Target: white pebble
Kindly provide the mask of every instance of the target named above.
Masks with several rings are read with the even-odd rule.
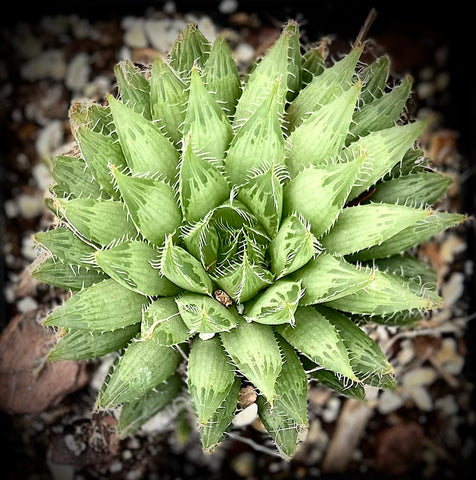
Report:
[[[447,415],[452,416],[457,414],[459,410],[459,407],[453,395],[446,395],[446,396],[439,398],[435,401],[435,407],[443,411]]]
[[[413,388],[408,391],[408,395],[411,397],[414,402],[416,407],[424,411],[431,411],[433,407],[432,398],[428,391],[424,387],[421,386]]]
[[[22,240],[22,246],[21,251],[24,258],[30,261],[32,261],[36,259],[38,255],[37,252],[36,246],[33,240],[32,235],[26,235]]]
[[[36,150],[40,159],[49,159],[53,156],[53,152],[61,146],[63,142],[64,136],[63,126],[61,120],[53,120],[46,125],[39,133],[36,142]]]
[[[464,291],[464,274],[461,272],[453,272],[450,277],[448,281],[443,285],[441,291],[444,302],[444,307],[450,307],[455,304],[462,295]]]
[[[25,313],[29,311],[35,310],[38,308],[38,304],[36,300],[33,298],[28,296],[21,299],[17,302],[17,306],[18,310],[22,313]]]
[[[147,19],[145,23],[145,31],[149,42],[152,47],[156,50],[160,52],[164,52],[168,51],[171,46],[167,31],[168,24],[165,20]]]
[[[399,364],[403,366],[408,364],[414,358],[415,354],[412,342],[410,340],[406,339],[406,340],[402,341],[401,348],[397,355],[397,359],[399,363]]]
[[[23,65],[21,71],[22,78],[32,81],[48,78],[52,78],[54,80],[62,80],[65,75],[67,67],[62,50],[51,49],[44,52],[39,56],[32,59]]]
[[[258,412],[258,405],[255,403],[253,403],[236,414],[232,422],[234,426],[239,427],[243,427],[249,425],[256,419]]]
[[[223,14],[230,14],[237,10],[238,4],[239,3],[235,0],[222,0],[219,5],[218,7],[219,11]]]
[[[69,64],[66,72],[65,81],[67,88],[74,92],[79,92],[83,90],[87,83],[89,78],[90,72],[90,59],[88,55],[84,52],[76,55]]]
[[[143,424],[141,428],[143,432],[150,433],[159,433],[164,431],[168,429],[172,422],[175,417],[176,412],[174,406],[170,404],[167,406]]]
[[[7,218],[13,218],[17,217],[20,213],[20,211],[16,202],[12,199],[9,199],[4,202],[4,207]]]
[[[42,190],[46,190],[50,186],[53,181],[53,178],[50,169],[43,163],[37,163],[32,169],[33,177],[38,188]]]
[[[131,48],[144,48],[148,46],[148,42],[144,30],[140,27],[136,26],[126,30],[124,36],[124,40],[125,44]]]
[[[385,415],[400,408],[404,403],[404,399],[399,395],[391,391],[384,390],[381,395],[379,399],[378,405],[378,409],[381,414]]]
[[[215,333],[213,332],[209,333],[199,333],[199,335],[200,339],[205,341],[210,339],[214,337],[215,335]]]
[[[239,62],[247,63],[252,61],[254,57],[255,52],[254,48],[250,45],[246,43],[240,43],[236,48],[234,52],[235,54],[236,60]]]
[[[43,198],[38,195],[21,194],[17,196],[16,201],[19,211],[20,215],[24,218],[29,219],[35,218],[43,212],[44,205],[43,204]]]
[[[402,380],[402,384],[404,389],[408,389],[416,387],[426,386],[431,384],[437,377],[437,372],[433,368],[427,367],[422,367],[410,371],[403,375]]]
[[[327,422],[332,422],[336,420],[338,416],[341,403],[339,399],[339,398],[333,396],[329,400],[325,409],[323,410],[322,415],[322,419]]]

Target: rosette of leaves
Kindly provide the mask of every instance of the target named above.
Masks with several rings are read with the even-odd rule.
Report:
[[[45,319],[44,325],[57,327],[59,340],[48,357],[53,360],[98,358],[112,352],[119,352],[97,399],[96,408],[120,407],[118,430],[125,437],[167,405],[188,395],[190,410],[195,414],[204,450],[211,453],[225,437],[239,408],[240,388],[252,385],[257,394],[258,417],[285,458],[292,457],[307,428],[307,393],[309,381],[318,381],[345,396],[364,399],[365,385],[391,390],[396,384],[392,367],[377,344],[365,333],[366,322],[405,326],[440,305],[435,272],[412,255],[412,248],[441,231],[462,222],[465,216],[431,208],[449,187],[450,179],[428,167],[428,160],[416,143],[425,126],[422,121],[409,121],[402,115],[413,83],[409,76],[389,88],[389,59],[384,55],[365,67],[358,62],[366,44],[357,41],[348,54],[333,63],[326,61],[318,48],[302,49],[298,25],[290,20],[275,43],[245,75],[239,72],[227,43],[220,36],[211,45],[193,23],[186,27],[165,59],[157,58],[146,74],[129,61],[121,61],[116,68],[118,95],[108,95],[104,104],[76,100],[70,110],[70,123],[80,154],[54,159],[53,184],[47,203],[58,219],[53,229],[35,235],[35,241],[47,251],[31,272],[39,280],[72,292],[72,296]]]

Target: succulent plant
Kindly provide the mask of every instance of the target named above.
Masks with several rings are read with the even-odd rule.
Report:
[[[403,114],[413,83],[409,76],[389,87],[389,58],[383,55],[367,65],[359,63],[366,42],[357,41],[346,55],[331,63],[317,46],[303,52],[297,22],[289,21],[266,54],[246,74],[238,70],[227,42],[219,36],[211,45],[192,22],[183,30],[166,59],[157,58],[148,71],[141,71],[130,61],[120,61],[115,70],[119,95],[109,94],[103,104],[85,100],[74,100],[70,110],[70,123],[79,154],[54,158],[54,181],[46,202],[58,219],[53,228],[35,235],[36,242],[46,251],[31,270],[37,279],[73,293],[42,322],[57,329],[59,339],[49,355],[50,361],[91,359],[118,352],[98,397],[95,408],[118,408],[118,432],[124,437],[140,428],[143,423],[170,403],[194,413],[204,451],[211,452],[221,443],[240,409],[239,394],[246,387],[257,394],[254,410],[284,458],[291,458],[307,429],[307,394],[310,381],[318,381],[342,395],[364,400],[366,384],[386,390],[396,387],[394,369],[375,341],[366,332],[366,324],[408,325],[441,303],[433,270],[414,256],[414,247],[441,231],[465,220],[464,215],[439,211],[432,206],[446,192],[451,180],[433,169],[417,142],[426,125],[422,120],[410,120]]]

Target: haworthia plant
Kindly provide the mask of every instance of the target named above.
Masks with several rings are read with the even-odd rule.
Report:
[[[204,450],[211,453],[225,437],[239,408],[239,388],[252,385],[257,394],[257,415],[284,458],[292,458],[308,427],[306,408],[308,382],[317,381],[340,394],[363,400],[366,384],[387,390],[396,387],[393,369],[376,343],[365,333],[364,324],[371,322],[407,325],[441,304],[434,272],[412,256],[412,247],[465,220],[465,215],[438,211],[431,206],[446,192],[451,180],[428,165],[416,143],[425,125],[401,115],[413,86],[410,76],[393,88],[388,87],[389,58],[382,56],[366,67],[358,63],[366,44],[358,41],[347,55],[333,64],[322,57],[320,49],[301,49],[297,22],[286,23],[278,40],[247,75],[239,73],[225,39],[219,38],[211,45],[193,23],[188,25],[177,39],[168,58],[155,60],[147,78],[127,60],[116,67],[119,98],[108,94],[106,106],[82,101],[70,108],[71,127],[80,152],[77,157],[57,157],[52,174],[56,182],[46,203],[58,218],[54,229],[36,234],[35,239],[44,250],[31,273],[40,280],[73,292],[71,297],[44,320],[44,325],[58,328],[58,342],[49,355],[50,361],[94,358],[118,351],[118,356],[97,398],[96,408],[120,407],[118,433],[126,437],[168,404],[187,405],[194,412]],[[172,401],[187,394],[191,402]]]

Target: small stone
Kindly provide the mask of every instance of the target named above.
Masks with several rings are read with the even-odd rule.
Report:
[[[444,339],[443,339],[441,348],[435,353],[434,358],[449,374],[456,375],[460,374],[464,366],[464,358],[458,353],[456,339],[449,337]]]
[[[37,250],[31,235],[26,235],[22,240],[22,246],[21,251],[24,258],[30,261],[36,260],[37,256]]]
[[[398,409],[404,404],[404,400],[401,395],[399,395],[393,392],[388,390],[384,390],[379,398],[378,405],[378,410],[381,414],[385,415]]]
[[[133,48],[144,48],[148,46],[148,43],[146,35],[143,29],[138,26],[134,26],[126,31],[124,35],[124,42],[128,47]]]
[[[121,471],[123,466],[121,462],[119,461],[112,463],[109,467],[110,474],[111,473],[117,473]]]
[[[160,52],[165,52],[172,45],[169,45],[169,40],[167,30],[168,24],[169,23],[163,20],[151,19],[147,19],[144,26],[147,37],[150,44],[154,49]]]
[[[142,425],[141,429],[145,432],[154,434],[162,432],[168,429],[172,422],[175,416],[175,408],[171,405],[169,405],[163,409],[155,415]]]
[[[122,453],[122,457],[124,461],[130,460],[133,456],[132,452],[129,450],[124,450]]]
[[[249,425],[254,421],[257,416],[258,412],[258,405],[255,403],[253,403],[236,414],[232,421],[233,425],[236,427],[243,427]]]
[[[401,348],[397,355],[397,358],[398,362],[401,366],[405,366],[406,365],[415,357],[415,353],[412,342],[408,339],[405,339],[401,344]]]
[[[415,387],[427,386],[431,384],[437,377],[437,372],[433,368],[427,367],[422,367],[410,371],[404,374],[402,378],[402,384],[404,389],[409,389]]]
[[[205,341],[210,339],[214,337],[215,335],[215,333],[213,332],[209,333],[199,333],[199,337],[200,339]]]
[[[446,395],[446,396],[439,398],[435,400],[435,407],[442,411],[449,416],[453,416],[457,414],[459,410],[459,407],[453,395]]]
[[[32,168],[32,172],[36,185],[40,190],[44,191],[53,183],[53,178],[50,170],[45,163],[38,163]]]
[[[251,453],[245,452],[237,455],[232,459],[231,464],[232,469],[236,472],[237,475],[243,478],[247,478],[253,474],[255,469],[255,456]]]
[[[339,398],[332,396],[327,403],[326,407],[322,413],[322,419],[329,423],[334,422],[337,418],[340,410],[341,402]]]
[[[408,392],[409,397],[414,401],[416,407],[424,411],[431,411],[433,408],[433,403],[432,398],[427,389],[422,386],[411,388]]]
[[[36,142],[36,150],[40,159],[49,160],[53,155],[54,151],[60,147],[63,142],[64,134],[62,123],[60,120],[55,120],[48,123],[39,133]]]
[[[24,313],[35,310],[38,308],[38,304],[36,300],[29,296],[19,300],[17,303],[17,307],[19,311],[19,312]]]
[[[4,202],[4,208],[7,218],[13,218],[17,217],[20,213],[19,207],[14,199],[9,199]]]
[[[23,65],[21,71],[21,75],[23,79],[32,81],[50,78],[59,81],[64,79],[67,67],[62,50],[52,49],[44,52]]]
[[[454,305],[462,295],[464,291],[464,274],[461,272],[453,272],[450,277],[448,281],[444,284],[441,289],[441,295],[443,298],[444,306],[448,308]]]
[[[242,42],[243,43],[238,44],[234,52],[237,61],[243,63],[248,63],[252,61],[254,57],[255,53],[255,52],[254,48],[250,45]]]
[[[212,21],[208,16],[204,16],[198,20],[197,25],[198,29],[202,32],[206,39],[212,42],[216,39],[217,35],[217,31],[215,25]]]
[[[43,197],[38,195],[20,194],[16,199],[16,203],[18,207],[20,215],[24,218],[28,219],[32,219],[36,217],[42,213],[44,208],[43,201]]]
[[[67,87],[73,92],[81,92],[84,88],[87,85],[91,69],[90,66],[90,60],[89,55],[83,52],[76,55],[72,60],[68,66],[65,77],[65,83]]]
[[[219,5],[218,8],[221,13],[227,15],[232,13],[235,12],[238,7],[238,3],[237,0],[222,0]]]

